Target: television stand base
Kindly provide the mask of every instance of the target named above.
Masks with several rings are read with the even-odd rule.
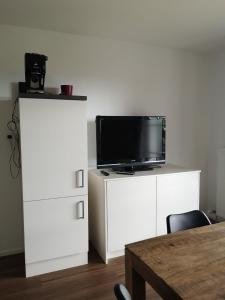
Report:
[[[113,167],[112,170],[116,172],[126,172],[130,173],[128,172],[144,171],[154,170],[156,168],[161,168],[161,166],[159,165],[143,165],[141,166],[127,166],[119,167],[121,166],[115,167]]]

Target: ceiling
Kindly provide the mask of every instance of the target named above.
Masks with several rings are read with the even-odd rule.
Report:
[[[82,35],[96,36],[168,47],[205,51],[211,51],[225,45],[225,0],[18,0],[0,0],[0,24],[20,26],[43,29]]]

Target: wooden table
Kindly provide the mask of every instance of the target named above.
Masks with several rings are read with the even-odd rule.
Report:
[[[145,300],[145,282],[148,282],[163,299],[202,299],[225,299],[225,222],[211,225],[166,235],[127,245],[125,252],[126,284],[132,296],[132,300]]]

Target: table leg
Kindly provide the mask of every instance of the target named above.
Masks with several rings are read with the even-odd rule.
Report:
[[[125,250],[125,270],[126,286],[130,293],[132,298],[132,300],[144,300],[146,299],[145,282],[145,281],[139,273],[135,271],[134,267],[132,263],[132,255],[129,251]]]

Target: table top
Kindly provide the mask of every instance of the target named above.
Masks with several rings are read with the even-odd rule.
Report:
[[[162,284],[166,284],[169,288],[183,299],[225,299],[225,222],[206,226],[162,236],[131,244],[126,245],[126,250],[148,269],[150,273],[154,275]]]

